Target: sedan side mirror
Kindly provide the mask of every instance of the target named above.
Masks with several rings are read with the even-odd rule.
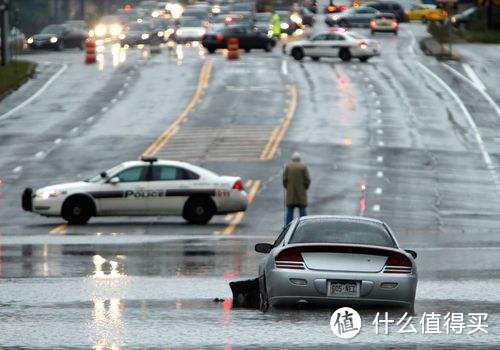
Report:
[[[414,250],[405,249],[405,252],[409,253],[415,260],[417,257],[417,252],[413,251]]]
[[[114,177],[110,179],[109,182],[109,183],[114,185],[115,184],[116,184],[120,182],[120,179],[118,177]]]
[[[273,245],[268,243],[257,243],[255,246],[255,251],[259,253],[263,253],[267,254],[273,249]]]

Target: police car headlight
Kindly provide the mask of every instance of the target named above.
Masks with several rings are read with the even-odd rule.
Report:
[[[37,197],[41,197],[40,198],[45,200],[50,198],[54,198],[58,197],[61,193],[62,192],[55,190],[51,190],[53,191],[41,191],[37,193]]]
[[[56,43],[58,40],[58,38],[56,37],[51,37],[50,40],[51,43]]]

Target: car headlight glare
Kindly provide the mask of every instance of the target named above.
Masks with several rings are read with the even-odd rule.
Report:
[[[33,37],[31,37],[27,39],[27,43],[30,44],[32,44],[34,41]]]
[[[51,43],[56,43],[58,40],[58,38],[56,37],[51,37],[50,40]]]
[[[102,24],[100,24],[96,26],[94,30],[95,36],[100,37],[102,37],[106,35],[107,29],[106,31],[106,26]]]
[[[292,14],[290,17],[291,20],[297,24],[302,24],[303,21],[301,17],[297,14]]]
[[[145,33],[144,32],[141,36],[141,39],[144,40],[148,39],[149,38],[149,34]]]
[[[287,23],[281,23],[280,28],[285,30],[289,28],[289,24]]]
[[[113,36],[117,36],[121,34],[122,32],[122,26],[118,24],[115,24],[110,27],[110,34]]]
[[[176,35],[182,35],[183,33],[181,29],[180,29],[176,31]]]
[[[159,31],[157,34],[158,37],[163,37],[164,36],[164,32],[163,31]]]

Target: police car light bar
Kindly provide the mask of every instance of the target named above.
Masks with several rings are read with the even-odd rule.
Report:
[[[157,157],[149,156],[142,156],[141,159],[144,162],[148,162],[152,164],[153,163],[158,161],[158,158]]]

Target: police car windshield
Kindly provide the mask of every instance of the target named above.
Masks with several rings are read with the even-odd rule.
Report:
[[[120,164],[106,171],[106,173],[108,176],[108,178],[113,176],[123,169],[124,168],[122,164]],[[86,179],[83,181],[93,183],[100,182],[102,179],[101,174],[98,174],[94,176]]]

